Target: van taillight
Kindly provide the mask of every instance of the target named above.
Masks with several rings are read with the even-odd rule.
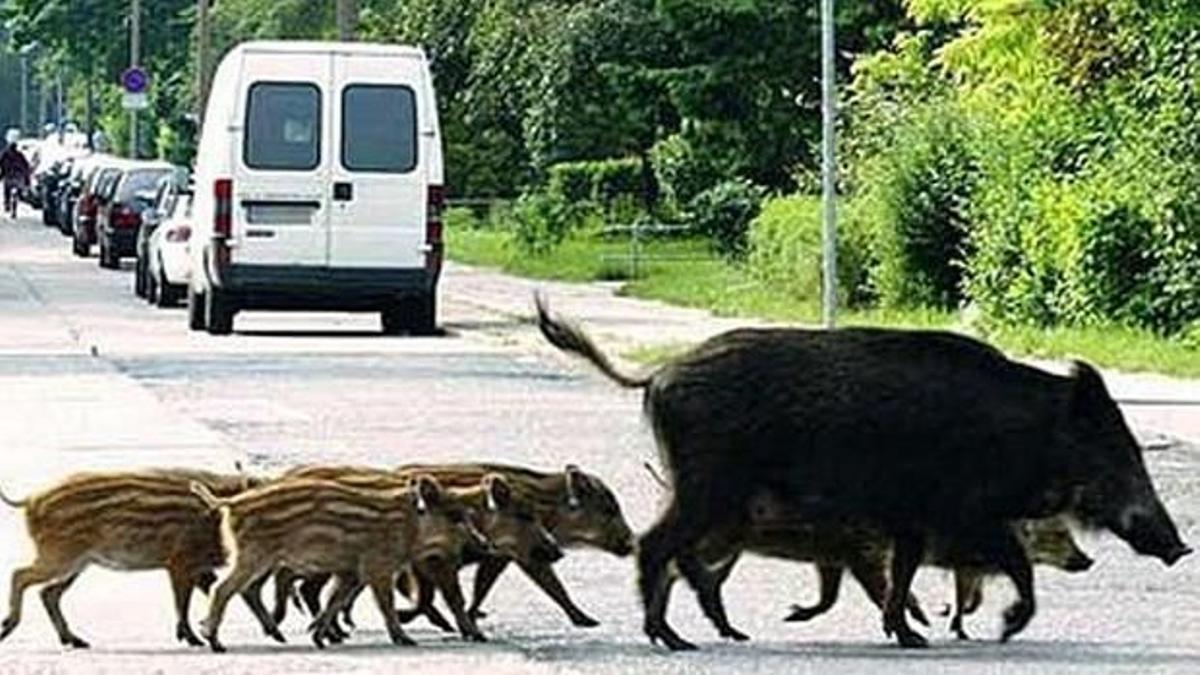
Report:
[[[442,266],[443,252],[443,227],[442,214],[445,203],[445,190],[443,185],[429,185],[427,195],[426,234],[426,242],[428,249],[426,256],[426,271],[434,276],[438,275]]]
[[[231,179],[219,179],[214,182],[214,210],[213,223],[214,235],[218,237],[227,238],[232,235],[233,184]]]

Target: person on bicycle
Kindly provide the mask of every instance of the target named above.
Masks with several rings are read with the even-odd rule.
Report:
[[[4,202],[5,213],[15,219],[17,210],[17,200],[19,191],[28,184],[31,169],[28,161],[16,145],[20,135],[11,129],[6,135],[6,146],[0,154],[0,180],[3,184]]]

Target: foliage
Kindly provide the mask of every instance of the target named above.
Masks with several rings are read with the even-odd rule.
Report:
[[[517,201],[510,215],[515,242],[521,250],[534,255],[547,255],[561,244],[573,230],[578,229],[586,222],[587,207],[569,202],[557,194],[536,192],[524,195]]]
[[[822,292],[823,228],[821,199],[806,195],[770,198],[764,202],[761,212],[752,222],[749,238],[748,270],[765,284],[798,301],[819,301]],[[869,234],[863,226],[866,222],[859,213],[858,205],[852,204],[839,214],[837,252],[839,302],[843,305],[862,306],[872,299],[867,276],[870,265]]]
[[[697,195],[688,206],[688,221],[694,231],[708,238],[716,252],[731,258],[740,258],[747,253],[750,224],[758,213],[765,193],[763,189],[744,179],[734,179],[719,183]]]
[[[568,202],[577,203],[588,201],[609,206],[622,197],[643,197],[645,190],[645,167],[638,157],[592,161],[562,162],[549,168],[548,191]]]

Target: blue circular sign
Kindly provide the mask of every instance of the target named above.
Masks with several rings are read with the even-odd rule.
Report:
[[[138,67],[131,67],[123,72],[121,78],[121,84],[126,92],[132,94],[138,94],[145,93],[148,87],[149,82],[149,78],[145,71]]]

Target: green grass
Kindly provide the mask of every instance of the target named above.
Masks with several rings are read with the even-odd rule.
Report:
[[[821,320],[818,301],[784,295],[747,271],[711,255],[702,241],[652,242],[645,247],[648,254],[686,256],[689,260],[646,264],[638,278],[631,279],[627,260],[605,260],[604,256],[628,256],[627,242],[570,239],[548,256],[532,256],[516,250],[506,233],[493,230],[450,230],[448,248],[451,258],[465,263],[494,267],[515,275],[569,281],[625,280],[620,294],[705,309],[722,316],[760,318],[783,322],[816,324]],[[982,337],[1015,355],[1045,358],[1082,358],[1101,366],[1128,371],[1151,371],[1182,377],[1200,377],[1200,350],[1144,331],[1115,325],[1099,327],[988,327]],[[839,312],[839,325],[873,325],[934,329],[967,330],[957,312],[914,310],[850,309]],[[672,344],[644,347],[623,355],[627,358],[646,363],[661,362],[687,349],[690,345]]]

